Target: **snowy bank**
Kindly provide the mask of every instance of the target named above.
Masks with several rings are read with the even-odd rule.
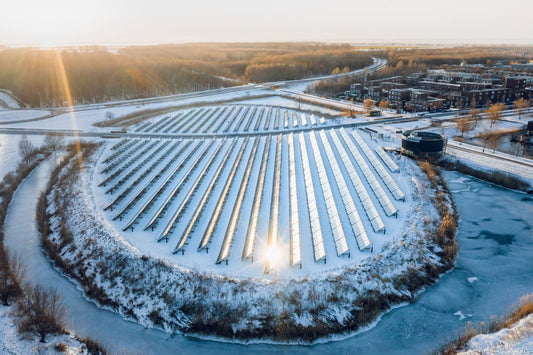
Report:
[[[99,213],[89,188],[96,158],[101,152],[93,147],[86,150],[81,169],[77,157],[72,158],[67,166],[53,175],[46,199],[48,220],[41,221],[44,247],[57,266],[70,276],[76,279],[87,295],[106,308],[112,309],[145,326],[162,328],[168,332],[180,332],[202,336],[219,336],[237,341],[311,342],[334,334],[350,333],[371,322],[394,305],[409,301],[426,285],[433,283],[444,272],[453,266],[453,259],[445,259],[446,254],[433,235],[438,234],[440,219],[434,200],[442,200],[441,208],[453,210],[453,203],[442,186],[431,187],[425,175],[418,169],[413,169],[412,183],[416,189],[413,206],[404,228],[406,234],[401,238],[388,242],[380,253],[365,260],[360,264],[300,279],[281,280],[249,279],[240,280],[225,276],[205,273],[170,264],[162,260],[143,255],[116,232]]]
[[[502,329],[497,332],[488,334],[481,334],[476,336],[469,340],[465,350],[457,353],[463,355],[486,354],[529,354],[533,353],[533,313],[517,322],[510,327]]]

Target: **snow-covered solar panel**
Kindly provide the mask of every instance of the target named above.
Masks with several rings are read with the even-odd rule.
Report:
[[[246,137],[243,144],[241,146],[235,161],[233,165],[229,175],[226,179],[224,187],[215,207],[209,223],[201,241],[198,246],[198,250],[201,250],[205,248],[210,244],[218,222],[223,208],[228,197],[228,193],[232,185],[234,178],[239,166],[241,163],[244,152],[249,139],[249,137]]]
[[[181,132],[184,128],[185,127],[190,124],[191,120],[198,116],[197,115],[201,113],[205,109],[192,109],[194,110],[189,110],[185,115],[180,121],[180,122],[173,132]]]
[[[222,108],[215,113],[217,114],[213,114],[208,122],[206,122],[206,125],[202,128],[201,133],[207,133],[220,119],[220,117],[223,117],[226,113],[228,109],[228,107],[220,107]]]
[[[327,212],[335,243],[336,251],[339,256],[349,252],[349,248],[346,239],[346,235],[342,229],[341,223],[332,192],[329,180],[325,168],[315,135],[317,132],[310,132],[309,136],[318,172],[321,187],[326,205]]]
[[[268,111],[263,107],[262,106],[261,111],[256,120],[253,131],[258,131],[263,118],[265,116],[265,112],[267,112],[267,116],[270,115],[271,111],[271,106]]]
[[[297,190],[296,173],[294,143],[293,133],[290,133],[288,137],[289,167],[289,186],[290,194],[289,192],[290,230],[290,265],[301,264],[302,260],[301,255],[301,247],[299,225],[298,203]]]
[[[302,112],[301,117],[302,126],[305,127],[308,125],[307,117],[306,116],[304,112],[303,114]]]
[[[258,120],[257,124],[256,125],[256,129],[254,130],[258,131],[260,126],[261,121],[262,122],[264,116],[263,130],[268,130],[270,122],[270,120],[272,112],[272,106],[270,106],[266,114],[264,114],[262,118]]]
[[[207,125],[217,117],[220,113],[222,109],[222,107],[216,107],[218,108],[208,110],[208,111],[205,116],[205,119],[204,119],[196,125],[192,133],[198,133],[198,132],[203,130],[206,125]]]
[[[171,183],[172,179],[176,177],[179,170],[184,165],[186,160],[190,155],[194,154],[199,147],[202,142],[190,141],[188,142],[193,142],[188,145],[185,144],[178,152],[176,155],[176,159],[178,162],[171,172],[157,187],[155,192],[148,198],[137,212],[130,220],[122,230],[125,231],[132,227],[137,221],[152,205],[163,192]],[[191,150],[186,153],[188,154],[183,154],[187,149]]]
[[[180,141],[169,144],[165,141],[162,141],[161,148],[168,146],[168,149],[164,151],[157,151],[150,160],[150,161],[160,153],[161,153],[153,163],[146,167],[144,169],[140,175],[130,184],[126,188],[122,190],[116,198],[103,209],[106,210],[113,209],[113,207],[124,199],[138,186],[140,182],[144,181],[147,176],[156,170],[156,169],[176,148],[180,142]],[[121,218],[123,214],[129,207],[131,203],[126,203],[113,218],[113,220]],[[152,180],[147,180],[143,186],[129,201],[135,201],[137,196],[148,186]],[[163,166],[163,169],[167,168],[168,164]]]
[[[375,148],[375,151],[391,172],[396,172],[400,171],[398,166],[386,152],[382,147],[379,146]]]
[[[195,210],[181,237],[178,245],[174,250],[174,252],[178,252],[178,247],[179,245],[183,246],[187,240],[197,224],[203,210],[208,200],[211,195],[211,193],[219,179],[222,171],[226,165],[231,154],[236,144],[237,139],[233,139],[230,146],[218,167],[202,197]],[[161,235],[158,239],[158,241],[166,237]],[[167,230],[165,229],[164,233],[169,233],[170,229]]]
[[[242,109],[242,105],[237,107],[233,106],[229,108],[229,112],[226,112],[217,122],[212,129],[212,133],[218,132],[224,124],[228,122],[232,122],[234,119]]]
[[[143,230],[146,230],[154,226],[157,220],[161,218],[164,213],[169,207],[173,200],[174,200],[184,184],[188,181],[191,173],[198,167],[200,163],[205,157],[212,146],[215,140],[210,140],[212,141],[202,149],[200,154],[196,157],[194,162],[189,167],[182,177],[178,182],[174,184],[172,189],[166,195],[166,197],[163,201],[159,206]]]
[[[147,147],[141,152],[133,156],[133,158],[125,161],[124,166],[119,169],[127,173],[124,175],[119,174],[115,177],[121,177],[120,180],[116,181],[106,192],[106,194],[113,193],[121,187],[128,184],[129,180],[139,172],[150,161],[162,150],[163,146],[161,145],[154,150],[153,149],[158,145],[159,141],[155,141]],[[129,170],[125,169],[130,167],[134,167]],[[149,151],[153,151],[151,153],[147,155]],[[140,162],[138,161],[143,158]]]
[[[182,114],[181,112],[176,115],[172,117],[172,123],[165,128],[165,131],[171,132],[179,123],[180,125],[181,120],[179,119]]]
[[[184,198],[179,206],[174,211],[172,216],[169,220],[161,235],[159,236],[158,241],[160,241],[163,239],[167,239],[169,234],[179,220],[183,211],[187,208],[193,195],[194,195],[203,179],[206,175],[206,173],[210,168],[220,153],[223,146],[226,140],[221,140],[218,145],[212,157],[208,161],[208,162],[200,172],[198,176],[190,188],[188,192]],[[179,241],[177,249],[183,247],[182,241]]]
[[[223,131],[223,133],[227,133],[233,125],[233,121],[234,123],[237,119],[237,123],[234,129],[235,132],[240,125],[242,121],[247,114],[250,108],[250,106],[248,106],[244,107],[244,110],[239,111],[239,114],[234,117],[233,120],[227,122],[227,124]]]
[[[246,237],[242,255],[243,260],[253,257],[254,248],[255,244],[258,220],[260,207],[262,199],[264,185],[270,147],[271,141],[271,136],[267,136],[263,154],[262,161],[258,177],[259,178],[254,195],[254,199]]]
[[[256,157],[256,153],[259,140],[259,137],[256,137],[253,144],[252,151],[251,151],[241,184],[229,222],[216,263],[219,263],[227,259],[230,255],[230,250],[241,209],[242,203],[244,199],[244,195],[248,185],[251,171]]]
[[[360,250],[370,247],[371,243],[368,237],[360,217],[356,209],[355,204],[349,190],[335,155],[327,138],[325,131],[321,130],[320,134],[323,145],[335,178],[336,183],[342,198],[356,241]]]
[[[274,129],[278,130],[280,128],[281,122],[280,123],[281,118],[279,112],[280,114],[279,110],[279,106],[276,110],[275,123]]]
[[[397,210],[392,203],[368,165],[345,130],[342,127],[339,131],[342,137],[352,153],[362,171],[364,176],[377,198],[380,204],[388,217],[397,213]]]
[[[388,189],[396,200],[405,200],[405,195],[403,192],[392,178],[389,173],[384,167],[380,160],[379,160],[359,134],[355,131],[352,131],[352,135],[355,139],[357,143],[361,148],[366,156],[369,160],[372,165],[384,182]]]
[[[255,115],[255,114],[257,110],[257,106],[253,106],[251,111],[249,114],[243,115],[234,129],[233,132],[244,131]]]
[[[300,146],[303,169],[305,179],[305,183],[308,206],[308,210],[311,226],[313,250],[315,263],[326,258],[324,243],[320,225],[317,206],[315,198],[315,194],[311,174],[310,164],[309,160],[303,132],[299,134],[298,138]]]
[[[200,120],[208,114],[211,110],[209,109],[201,109],[192,117],[191,118],[186,126],[182,128],[183,133],[184,132],[188,132],[196,125],[197,125]]]
[[[277,249],[279,229],[279,211],[281,170],[282,139],[282,135],[280,133],[277,138],[274,169],[274,174],[271,197],[271,204],[269,220],[269,231],[267,237],[267,250]],[[268,273],[272,269],[271,261],[268,257],[265,262],[265,273]]]
[[[345,148],[341,142],[336,130],[332,130],[330,134],[345,166],[354,187],[362,204],[366,214],[375,232],[382,231],[385,229],[385,225],[382,220],[370,197],[349,156]]]
[[[312,115],[311,113],[310,118],[310,122],[312,126],[316,126],[317,122],[316,118],[313,113]]]

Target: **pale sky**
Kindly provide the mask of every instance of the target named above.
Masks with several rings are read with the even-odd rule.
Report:
[[[0,45],[47,45],[102,44],[112,45],[131,44],[174,43],[200,41],[321,41],[362,43],[376,42],[471,43],[508,43],[533,44],[533,0],[383,0],[379,1],[339,0],[328,1],[306,0],[272,0],[268,1],[238,0],[201,0],[195,1],[163,0],[3,0],[0,21]]]

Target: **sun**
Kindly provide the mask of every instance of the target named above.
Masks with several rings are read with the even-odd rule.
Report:
[[[272,270],[276,271],[279,267],[280,256],[280,252],[279,248],[275,245],[272,245],[267,248],[266,253],[266,265],[267,271],[271,271]]]

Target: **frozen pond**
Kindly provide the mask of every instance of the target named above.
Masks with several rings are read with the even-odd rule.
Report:
[[[264,345],[239,345],[199,340],[177,335],[173,337],[156,330],[147,330],[135,324],[124,321],[116,314],[102,310],[84,299],[76,288],[57,273],[40,253],[32,214],[39,191],[44,187],[53,162],[49,161],[38,168],[17,191],[6,221],[6,243],[9,249],[22,254],[22,259],[29,261],[26,266],[29,280],[57,287],[63,295],[70,310],[69,323],[77,334],[96,338],[113,350],[125,349],[129,352],[157,354],[197,351],[204,353],[292,352],[323,351],[341,353],[420,353],[430,351],[450,337],[454,336],[468,321],[488,321],[491,315],[506,311],[520,296],[533,291],[533,264],[530,259],[533,254],[533,234],[530,222],[533,211],[533,197],[514,192],[453,173],[445,173],[454,194],[461,218],[458,235],[460,251],[455,269],[443,277],[439,284],[425,292],[411,305],[396,309],[385,316],[373,329],[341,341],[307,347]]]

